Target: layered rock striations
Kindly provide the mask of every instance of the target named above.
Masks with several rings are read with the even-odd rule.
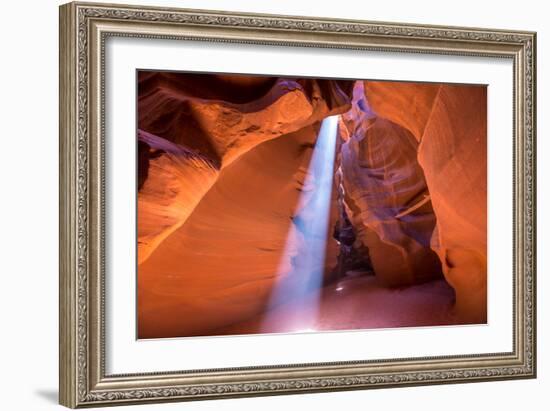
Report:
[[[456,309],[460,317],[470,322],[485,322],[487,313],[487,94],[485,86],[439,85],[413,85],[406,83],[372,82],[367,81],[365,85],[366,96],[374,112],[409,130],[419,142],[418,151],[418,160],[425,177],[437,223],[431,239],[431,247],[437,253],[442,264],[445,277],[456,291]]]
[[[351,82],[327,80],[254,77],[238,76],[209,76],[163,72],[151,72],[142,71],[139,76],[138,93],[138,138],[141,142],[140,159],[151,158],[150,163],[170,183],[162,189],[153,172],[140,170],[138,200],[138,214],[146,222],[138,231],[138,263],[145,262],[161,241],[182,225],[203,196],[217,179],[221,170],[228,166],[245,153],[262,143],[294,132],[321,121],[325,117],[345,111],[350,107]],[[185,163],[201,163],[199,168]],[[155,145],[167,146],[165,151]],[[186,181],[179,184],[176,180]]]
[[[309,248],[296,224],[296,216],[300,215],[299,198],[307,191],[315,188],[303,185],[319,127],[312,125],[278,139],[268,141],[247,152],[237,161],[222,170],[217,180],[195,208],[183,225],[166,238],[139,268],[139,333],[140,337],[157,336],[176,336],[183,331],[185,335],[205,335],[230,323],[242,321],[264,311],[276,283],[283,278],[289,288],[299,288],[304,278],[296,269],[297,258]],[[328,252],[326,266],[335,267],[335,253]]]
[[[438,223],[432,239],[432,247],[438,254],[442,262],[446,279],[455,290],[457,296],[456,307],[461,316],[473,322],[485,322],[487,313],[487,120],[486,87],[441,86],[438,96],[433,106],[431,119],[427,123],[419,150],[419,162],[424,169]]]
[[[144,131],[138,129],[138,202],[137,217],[139,222],[137,231],[138,243],[138,264],[142,263],[161,242],[183,223],[192,212],[200,200],[208,191],[216,181],[219,171],[215,164],[207,157],[197,152]]]
[[[486,91],[485,87],[366,81],[362,82],[267,77],[140,72],[138,94],[138,325],[140,338],[209,335],[238,327],[265,312],[277,281],[283,278],[289,289],[301,287],[300,258],[317,239],[305,238],[299,225],[314,224],[317,217],[299,209],[316,188],[316,181],[305,182],[322,119],[340,113],[333,193],[329,212],[329,238],[323,273],[326,284],[345,275],[347,271],[374,271],[377,286],[408,286],[444,276],[455,292],[457,319],[441,313],[445,323],[486,321],[487,238],[486,233]],[[413,312],[406,321],[393,320],[392,324],[412,325]],[[446,301],[453,290],[448,290],[438,297]],[[385,294],[401,295],[400,287]],[[356,294],[354,306],[363,304]],[[332,290],[333,303],[340,294]],[[289,301],[291,307],[300,302]]]
[[[262,312],[279,277],[298,287],[303,278],[296,274],[296,258],[309,248],[297,226],[316,216],[303,215],[299,207],[315,188],[315,181],[305,181],[322,118],[349,110],[353,83],[323,80],[260,79],[234,76],[216,78],[213,84],[194,84],[191,77],[165,73],[154,74],[144,73],[140,81],[139,119],[140,169],[138,198],[139,240],[138,307],[140,338],[186,335],[203,335],[229,323],[240,321]],[[335,267],[338,250],[337,242],[328,246],[326,267]],[[331,211],[331,219],[337,216]]]
[[[364,95],[362,82],[356,82],[353,109],[343,115],[341,134],[345,142],[341,149],[341,173],[346,211],[357,234],[356,248],[368,251],[374,272],[386,285],[401,286],[422,282],[441,276],[441,266],[437,256],[430,247],[430,240],[436,223],[436,219],[429,200],[429,195],[423,171],[417,160],[418,142],[407,129],[382,117],[371,111]]]

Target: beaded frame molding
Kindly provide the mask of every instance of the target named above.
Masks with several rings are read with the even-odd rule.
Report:
[[[535,170],[536,33],[527,32],[311,18],[87,3],[69,3],[60,7],[60,403],[68,407],[100,406],[120,404],[296,393],[525,378],[534,378],[536,374],[536,346],[535,231],[536,227]],[[104,260],[104,86],[105,40],[111,36],[246,43],[265,45],[324,47],[415,53],[499,57],[513,60],[514,118],[514,266],[513,352],[471,355],[289,365],[126,375],[105,375]]]

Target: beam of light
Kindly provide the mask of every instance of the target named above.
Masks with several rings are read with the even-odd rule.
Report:
[[[325,260],[328,238],[331,198],[332,192],[338,116],[331,116],[323,120],[313,151],[309,166],[297,207],[297,213],[293,218],[279,266],[276,277],[262,325],[262,332],[314,330],[319,304],[320,290],[325,269]],[[273,309],[285,303],[290,303],[294,309],[282,311]]]

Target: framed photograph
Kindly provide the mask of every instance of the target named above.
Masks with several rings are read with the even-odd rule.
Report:
[[[60,403],[70,408],[138,403],[527,378],[536,376],[535,225],[535,100],[536,35],[532,32],[434,26],[69,2],[60,8]]]

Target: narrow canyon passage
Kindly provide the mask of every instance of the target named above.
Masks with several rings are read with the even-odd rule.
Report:
[[[388,82],[278,78],[154,72],[140,72],[138,120],[139,161],[138,174],[138,337],[148,338],[325,331],[483,323],[486,319],[486,93],[484,87]]]

